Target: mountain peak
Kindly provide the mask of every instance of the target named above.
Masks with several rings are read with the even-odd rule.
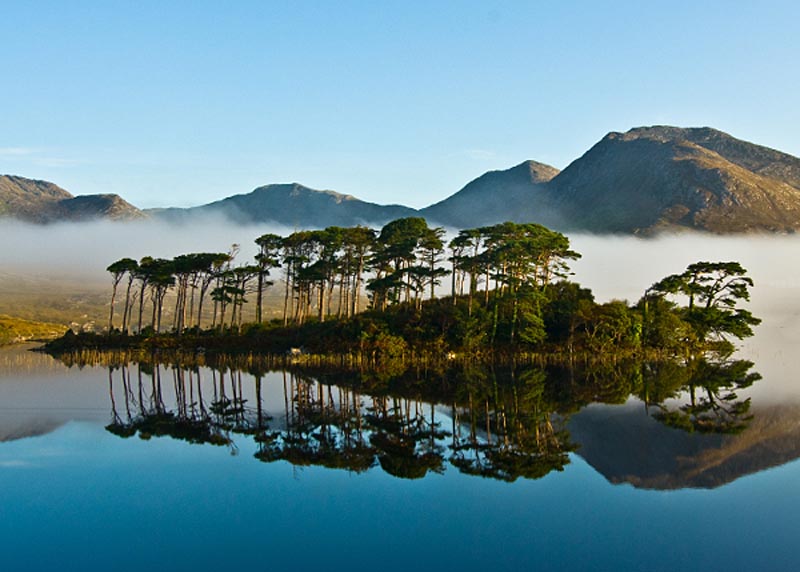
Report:
[[[643,126],[633,128],[624,133],[614,132],[609,133],[605,138],[627,141],[639,139],[648,139],[663,142],[691,141],[692,142],[723,138],[734,139],[733,137],[721,131],[708,127],[679,127],[663,125],[657,125],[653,126]]]
[[[559,169],[558,169],[547,164],[532,160],[527,160],[509,170],[522,169],[527,169],[530,175],[530,179],[532,183],[544,183],[549,181],[559,174]]]
[[[355,197],[328,190],[316,190],[296,182],[262,185],[249,193],[234,195],[212,203],[188,209],[167,209],[159,212],[158,216],[172,220],[182,220],[195,213],[220,214],[238,222],[259,223],[270,222],[296,228],[322,228],[333,225],[350,226],[361,224],[383,224],[396,218],[415,215],[417,210],[397,205],[379,205],[361,200]]]
[[[104,218],[117,221],[142,219],[146,216],[143,212],[116,194],[95,194],[93,195],[82,195],[63,200],[58,203],[59,214],[64,218],[75,220],[84,220],[100,218]]]
[[[9,216],[30,222],[45,223],[61,220],[82,220],[100,218],[108,218],[114,220],[124,220],[140,218],[144,216],[141,211],[118,196],[113,194],[75,196],[53,183],[11,175],[0,175],[0,216]]]
[[[351,195],[339,193],[331,190],[316,190],[294,181],[293,183],[284,183],[270,184],[259,187],[250,193],[252,195],[262,195],[285,196],[297,200],[305,197],[316,196],[326,196],[331,198],[338,204],[347,201],[356,201],[360,200]]]
[[[544,206],[536,201],[544,197],[543,186],[559,174],[559,170],[549,165],[531,160],[527,160],[509,169],[490,171],[471,181],[455,194],[422,210],[421,214],[433,222],[461,228],[497,223],[509,220],[522,221],[532,216],[532,212]]]

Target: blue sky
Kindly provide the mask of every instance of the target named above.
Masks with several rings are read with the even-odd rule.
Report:
[[[791,1],[551,2],[298,2],[23,2],[3,2],[0,107],[0,172],[50,180],[77,194],[116,192],[140,207],[201,204],[270,183],[296,181],[315,188],[337,190],[369,201],[424,206],[446,197],[483,172],[534,159],[563,168],[608,132],[644,125],[714,126],[741,138],[800,155],[800,38],[800,3]]]

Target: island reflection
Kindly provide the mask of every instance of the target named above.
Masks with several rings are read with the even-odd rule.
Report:
[[[112,421],[106,430],[121,437],[163,437],[227,447],[236,455],[240,439],[253,439],[258,446],[254,457],[263,462],[286,461],[299,466],[320,466],[360,473],[377,467],[396,477],[414,479],[453,468],[462,473],[512,482],[520,478],[535,479],[565,468],[575,451],[613,482],[628,482],[648,488],[712,487],[800,455],[791,450],[742,463],[742,444],[754,441],[750,426],[758,422],[749,399],[739,393],[761,379],[751,362],[723,357],[651,362],[631,360],[565,364],[522,363],[492,366],[470,363],[428,365],[388,362],[385,367],[360,369],[302,360],[281,368],[252,356],[132,356],[121,353],[86,352],[61,357],[67,365],[101,365],[107,368]],[[673,460],[727,449],[736,452],[742,471],[712,478],[681,478]],[[608,431],[601,404],[625,404],[631,418],[627,439]],[[655,465],[675,474],[648,479],[637,474],[637,465],[652,472]],[[648,442],[631,447],[631,432]],[[619,408],[607,408],[607,417],[619,417]]]

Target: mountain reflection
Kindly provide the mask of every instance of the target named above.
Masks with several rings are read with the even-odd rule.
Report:
[[[106,430],[121,437],[169,437],[192,443],[227,447],[236,455],[240,439],[254,439],[256,459],[263,462],[286,461],[297,466],[318,466],[360,473],[376,468],[399,478],[416,479],[451,468],[465,474],[512,482],[519,478],[538,479],[570,463],[570,453],[577,452],[610,478],[637,484],[636,459],[625,458],[627,476],[620,477],[597,453],[608,459],[624,457],[625,438],[597,439],[606,430],[594,404],[625,404],[632,396],[641,401],[646,423],[659,425],[671,443],[681,433],[695,455],[726,447],[754,421],[749,399],[738,394],[761,378],[750,361],[700,358],[683,362],[648,362],[626,361],[593,364],[549,365],[520,364],[490,367],[466,363],[441,368],[392,363],[390,368],[355,370],[342,366],[300,364],[279,370],[253,360],[238,364],[234,358],[220,358],[211,363],[174,359],[166,364],[155,358],[132,361],[120,354],[97,354],[89,361],[107,366],[111,419]],[[659,443],[648,442],[642,462],[653,464],[652,453],[659,453]],[[700,479],[687,484],[691,486],[715,486]],[[594,427],[588,435],[584,418],[591,419]],[[640,431],[641,419],[630,425]],[[85,355],[75,363],[87,363]],[[669,455],[684,454],[670,449]]]

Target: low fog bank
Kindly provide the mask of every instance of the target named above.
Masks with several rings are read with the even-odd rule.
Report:
[[[235,242],[242,247],[238,259],[251,259],[256,253],[254,239],[265,233],[288,234],[293,230],[275,226],[258,225],[246,226],[234,224],[224,217],[208,217],[183,224],[149,220],[122,223],[103,221],[84,223],[65,223],[46,226],[4,221],[0,227],[0,273],[19,276],[50,276],[63,279],[76,278],[88,281],[107,280],[106,266],[121,258],[126,257],[138,260],[145,256],[168,258],[191,252],[227,252]]]
[[[582,258],[571,265],[577,281],[592,289],[599,301],[614,299],[628,299],[633,302],[642,296],[646,288],[667,275],[682,272],[689,264],[699,261],[738,261],[746,268],[755,281],[754,300],[762,287],[773,289],[800,288],[800,236],[743,236],[723,237],[700,234],[682,234],[650,239],[616,236],[606,237],[587,235],[570,236],[573,248],[582,254]]]
[[[733,260],[740,261],[757,283],[753,291],[753,310],[800,316],[800,236],[756,236],[716,237],[707,235],[683,234],[655,239],[571,235],[572,247],[582,254],[582,258],[572,263],[573,279],[592,290],[599,302],[617,299],[638,300],[648,286],[667,275],[682,272],[691,262]],[[126,223],[100,222],[74,224],[70,223],[46,226],[4,221],[0,229],[0,275],[71,277],[82,280],[108,279],[107,266],[122,257],[138,259],[147,256],[169,258],[189,252],[225,252],[235,243],[241,246],[238,262],[250,261],[256,252],[255,238],[265,233],[288,234],[294,230],[274,225],[237,225],[222,217],[177,224],[151,220]],[[443,282],[442,291],[449,290],[448,284]]]

